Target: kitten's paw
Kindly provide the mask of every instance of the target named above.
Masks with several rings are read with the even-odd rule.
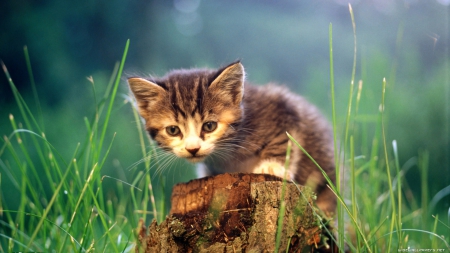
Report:
[[[273,161],[267,160],[261,162],[253,169],[253,173],[264,174],[269,174],[274,175],[278,177],[284,178],[286,176],[287,181],[288,180],[292,180],[293,179],[293,175],[290,171],[286,171],[285,166],[280,163],[276,161]]]

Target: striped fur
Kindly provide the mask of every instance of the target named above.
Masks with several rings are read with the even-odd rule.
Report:
[[[286,88],[271,84],[264,86],[253,86],[245,82],[245,73],[241,62],[236,62],[217,70],[202,69],[176,70],[168,73],[165,77],[149,80],[137,77],[128,78],[128,82],[135,97],[140,114],[145,121],[147,131],[160,147],[192,162],[202,162],[207,170],[206,174],[217,174],[227,172],[242,172],[267,173],[283,177],[285,173],[284,165],[288,140],[286,132],[290,133],[327,172],[330,178],[335,179],[332,137],[328,122],[323,118],[317,108],[301,97],[292,93]],[[333,212],[336,204],[335,196],[326,186],[325,180],[316,166],[298,148],[292,148],[291,161],[287,174],[298,183],[310,186],[318,193],[317,205],[324,211]]]

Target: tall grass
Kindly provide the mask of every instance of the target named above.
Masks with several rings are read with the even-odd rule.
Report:
[[[338,134],[340,127],[336,121],[336,113],[333,55],[332,25],[329,26],[330,77],[332,108],[332,120],[335,144],[336,174],[336,184],[331,181],[319,164],[315,164],[328,181],[329,186],[336,195],[338,200],[336,219],[338,223],[333,240],[341,251],[347,249],[353,252],[416,252],[420,251],[443,252],[450,251],[450,210],[447,224],[428,212],[429,199],[428,184],[428,152],[419,152],[419,161],[417,165],[421,171],[422,192],[421,196],[413,196],[408,184],[404,181],[404,177],[410,165],[400,166],[397,144],[396,140],[391,141],[392,145],[388,145],[386,130],[386,93],[388,89],[388,83],[386,79],[380,80],[381,89],[379,111],[378,115],[358,115],[363,85],[363,80],[359,81],[358,89],[356,93],[354,89],[357,53],[356,27],[352,9],[350,4],[349,8],[354,34],[354,61],[349,90],[349,98],[345,118],[344,133],[341,138],[341,146],[338,145]],[[288,134],[289,138],[311,159],[315,162],[301,145]],[[364,147],[360,151],[367,150],[367,153],[356,154],[355,146]],[[376,127],[369,140],[368,136],[371,125]],[[437,223],[442,224],[438,233]],[[432,223],[431,216],[435,219]]]
[[[438,252],[450,251],[450,227],[443,222],[440,230],[443,234],[438,234],[437,228],[438,219],[435,215],[435,222],[430,222],[431,215],[428,211],[429,199],[427,175],[428,169],[428,157],[426,152],[419,154],[420,162],[416,165],[422,170],[422,196],[414,196],[404,178],[408,168],[400,165],[396,140],[389,141],[393,144],[388,146],[386,131],[386,94],[389,88],[386,78],[380,81],[381,88],[379,111],[378,115],[358,115],[363,85],[363,80],[359,80],[358,91],[354,92],[357,52],[356,27],[351,4],[349,8],[354,34],[354,61],[350,83],[349,94],[343,138],[338,150],[338,132],[339,126],[336,121],[336,108],[334,86],[332,24],[329,28],[330,76],[332,107],[332,122],[334,131],[336,168],[336,186],[330,181],[323,170],[316,164],[327,179],[331,189],[335,192],[338,199],[337,212],[338,227],[336,231],[337,237],[335,241],[341,250],[348,249],[355,252],[394,252],[428,250]],[[368,152],[356,154],[355,146],[364,147],[359,150]],[[289,136],[299,148],[308,155],[306,151],[294,140]],[[368,129],[375,129],[369,138]],[[421,208],[416,203],[422,203]],[[450,223],[450,209],[448,222]],[[416,222],[420,219],[421,223]]]
[[[31,108],[18,91],[4,64],[2,66],[15,98],[19,114],[8,116],[13,132],[3,138],[0,148],[0,252],[34,251],[41,252],[131,252],[136,239],[135,230],[141,218],[147,224],[150,216],[161,221],[167,211],[160,196],[155,196],[152,183],[151,160],[143,159],[145,169],[135,174],[129,183],[101,173],[115,140],[115,135],[109,135],[108,128],[112,119],[121,76],[129,45],[127,41],[122,59],[116,66],[103,96],[97,97],[96,83],[90,79],[95,97],[95,114],[90,118],[85,118],[86,136],[81,144],[68,143],[67,148],[73,147],[71,159],[64,158],[46,137],[43,119],[35,86],[30,60],[26,48],[25,54],[35,101],[35,111]],[[385,99],[389,89],[389,80],[381,80],[380,106],[377,114],[360,114],[359,107],[364,103],[363,88],[364,75],[355,88],[356,58],[356,31],[353,15],[350,9],[355,36],[355,54],[344,126],[342,130],[336,119],[338,114],[334,97],[333,58],[330,59],[330,78],[332,94],[333,117],[338,184],[328,183],[338,197],[338,223],[336,243],[343,249],[347,247],[352,252],[395,252],[407,249],[421,249],[450,250],[450,226],[446,218],[440,218],[429,204],[431,199],[440,199],[429,195],[428,186],[428,152],[420,151],[416,164],[422,171],[422,191],[420,196],[413,196],[405,177],[410,164],[400,164],[396,142],[386,138],[386,119],[389,111]],[[154,151],[141,126],[138,113],[133,111],[140,142],[139,147],[143,158]],[[103,190],[104,180],[114,180],[116,189],[112,197]],[[19,199],[17,207],[12,207],[3,200],[7,194],[13,194]],[[330,56],[332,57],[332,28],[330,24]],[[294,148],[302,148],[292,137]],[[449,194],[444,189],[440,195]],[[343,132],[343,137],[339,136],[338,132]],[[337,139],[343,140],[339,145]]]
[[[0,252],[133,252],[133,245],[136,240],[134,232],[140,218],[145,220],[149,215],[157,217],[157,210],[152,191],[150,174],[135,177],[140,179],[129,183],[116,179],[116,196],[108,197],[103,190],[103,180],[110,177],[101,173],[107,159],[116,135],[108,136],[108,127],[112,117],[120,81],[129,45],[128,40],[121,61],[116,66],[103,96],[98,101],[95,81],[91,79],[96,104],[95,113],[91,118],[85,118],[86,134],[84,142],[76,144],[68,143],[66,148],[75,147],[71,159],[65,159],[46,137],[43,125],[42,113],[39,104],[29,57],[25,47],[25,55],[36,102],[37,114],[33,111],[18,91],[5,65],[2,65],[21,115],[10,115],[9,117],[13,132],[3,138],[0,148],[0,175],[1,199],[4,200],[6,195],[15,194],[20,199],[18,207],[13,209],[4,201],[0,201]],[[141,136],[142,153],[148,154],[149,142]],[[137,128],[142,127],[137,119]],[[11,184],[10,188],[4,187]]]

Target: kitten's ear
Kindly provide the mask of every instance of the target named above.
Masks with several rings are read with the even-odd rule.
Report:
[[[146,107],[154,102],[158,101],[163,95],[165,91],[162,87],[157,84],[145,79],[141,78],[134,77],[128,79],[128,83],[130,88],[134,95],[139,106],[140,107]]]
[[[244,92],[244,85],[245,73],[243,65],[239,62],[236,62],[218,71],[215,78],[210,85],[209,88],[215,92],[219,93],[221,97],[226,97],[231,98],[233,104],[240,104],[242,100]]]

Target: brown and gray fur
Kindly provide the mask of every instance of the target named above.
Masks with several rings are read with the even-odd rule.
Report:
[[[129,78],[128,83],[136,99],[140,114],[145,121],[145,127],[152,138],[163,149],[191,162],[203,164],[198,168],[204,170],[203,175],[211,175],[229,172],[267,173],[282,177],[285,175],[285,168],[286,151],[289,140],[286,131],[293,136],[328,174],[334,182],[335,177],[332,136],[329,124],[321,114],[318,109],[300,96],[294,94],[286,88],[270,84],[266,86],[253,86],[245,81],[245,73],[241,62],[236,62],[217,70],[201,69],[178,70],[172,71],[162,78],[147,79],[136,77]],[[327,187],[325,179],[314,163],[297,147],[292,147],[288,176],[300,184],[311,186],[318,193],[317,206],[327,212],[334,212],[336,203],[335,196]]]

